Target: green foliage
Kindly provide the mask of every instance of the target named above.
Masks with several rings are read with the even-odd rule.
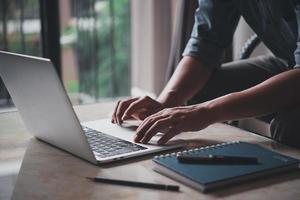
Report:
[[[28,34],[24,34],[24,38],[25,46],[22,46],[20,35],[20,33],[16,32],[17,33],[10,34],[8,37],[8,47],[9,51],[17,53],[27,54],[28,55],[39,56],[41,55],[40,42],[40,36],[38,33]]]
[[[78,60],[80,81],[79,88],[80,92],[86,93],[97,98],[106,97],[127,96],[130,92],[130,72],[129,68],[130,64],[130,19],[129,0],[110,0],[108,1],[97,1],[99,9],[93,12],[82,11],[83,14],[78,16],[78,22],[77,31],[78,41],[75,45]],[[84,23],[91,19],[96,19],[92,22],[92,26],[87,27]]]
[[[78,90],[79,84],[78,86],[78,81],[74,80],[70,80],[67,84],[66,86],[66,90],[71,93],[76,93]]]
[[[77,36],[75,42],[66,44],[61,47],[64,49],[74,49],[77,61],[79,74],[79,80],[67,80],[66,86],[67,92],[79,92],[87,94],[98,99],[102,97],[107,97],[128,96],[130,92],[130,5],[130,0],[97,0],[91,1],[75,0],[71,0],[71,7],[75,9],[72,15],[78,23],[66,25],[62,31],[62,36]],[[22,53],[37,56],[41,56],[41,35],[39,32],[33,33],[26,33],[22,32],[18,29],[20,21],[20,5],[15,1],[8,1],[8,19],[15,22],[16,31],[8,35],[8,50],[12,52]],[[39,0],[21,0],[24,7],[24,20],[39,19]]]

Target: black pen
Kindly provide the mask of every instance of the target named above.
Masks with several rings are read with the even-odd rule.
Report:
[[[214,155],[199,155],[195,156],[187,154],[179,154],[177,157],[178,162],[196,164],[196,163],[203,164],[258,164],[258,162],[257,158],[253,157],[246,157],[234,156]]]
[[[146,188],[162,190],[179,191],[179,186],[175,185],[168,185],[152,183],[140,182],[124,180],[111,179],[105,178],[93,177],[85,177],[88,179],[98,183],[103,183],[119,185],[129,186]]]

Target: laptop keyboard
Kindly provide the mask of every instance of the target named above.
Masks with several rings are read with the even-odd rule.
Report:
[[[103,158],[113,156],[137,151],[147,149],[147,148],[127,141],[95,130],[87,127],[82,127],[86,135],[92,150],[93,151],[95,152],[97,156]]]

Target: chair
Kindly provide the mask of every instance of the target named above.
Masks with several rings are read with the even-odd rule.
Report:
[[[255,33],[254,35],[253,35],[247,40],[242,48],[241,52],[240,53],[239,59],[248,59],[251,55],[255,48],[259,45],[261,41]]]
[[[275,114],[270,114],[270,115],[244,120],[233,121],[229,122],[230,124],[238,127],[244,129],[261,134],[265,135],[269,135],[268,127]],[[261,42],[260,38],[255,34],[254,34],[247,40],[241,50],[240,54],[239,59],[248,59],[251,55],[255,49]]]

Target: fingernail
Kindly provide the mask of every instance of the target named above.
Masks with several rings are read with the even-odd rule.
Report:
[[[139,142],[139,141],[138,137],[135,137],[134,140],[135,142]]]
[[[122,120],[125,120],[129,117],[127,115],[123,115]]]

